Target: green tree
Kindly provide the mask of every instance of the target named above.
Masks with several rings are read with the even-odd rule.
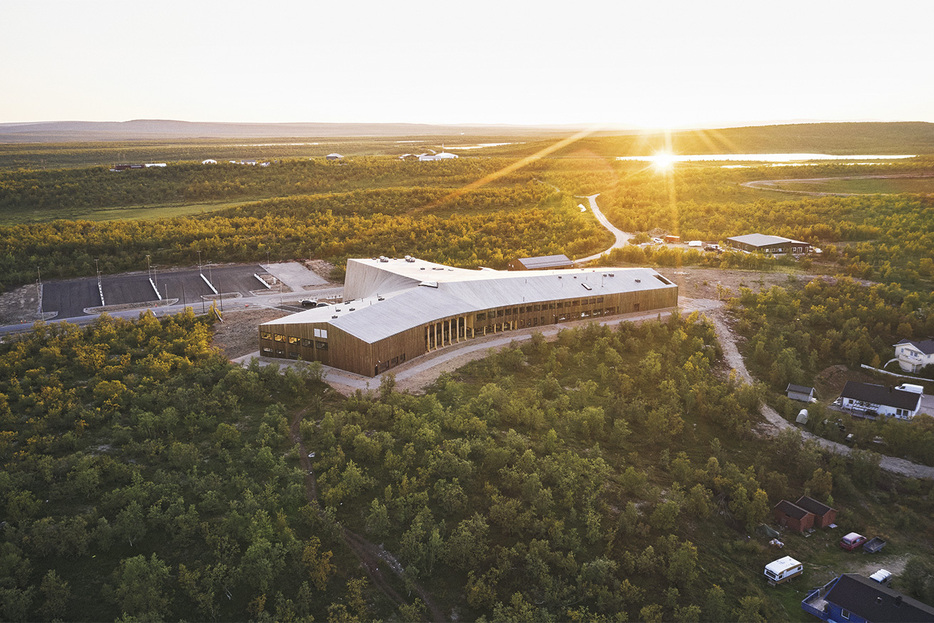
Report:
[[[169,567],[153,553],[148,560],[142,555],[121,560],[119,566],[113,575],[115,601],[123,614],[143,619],[160,620],[168,615],[170,601],[166,592],[170,571]]]

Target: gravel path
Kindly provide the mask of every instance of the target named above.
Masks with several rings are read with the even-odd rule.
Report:
[[[740,378],[750,384],[752,379],[737,348],[734,336],[724,320],[722,310],[716,309],[706,314],[713,323],[727,362]],[[804,440],[813,440],[824,449],[837,454],[848,455],[853,451],[851,447],[819,437],[807,431],[798,429],[770,406],[764,403],[760,407],[760,411],[770,425],[765,430],[770,434],[777,434],[782,430],[791,428],[799,431]],[[934,479],[934,467],[919,464],[900,458],[881,455],[880,467],[885,470],[900,475],[913,478]]]
[[[596,202],[596,199],[600,193],[585,197],[589,202],[590,208],[594,215],[601,225],[615,235],[615,243],[609,248],[599,253],[586,257],[575,260],[578,263],[584,263],[598,259],[603,255],[615,248],[619,248],[628,244],[633,234],[625,232],[613,226],[600,210]]]

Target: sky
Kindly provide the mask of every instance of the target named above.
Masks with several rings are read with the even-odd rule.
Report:
[[[237,122],[404,122],[438,124],[594,124],[605,127],[650,128],[709,127],[799,121],[934,121],[934,0],[843,1],[589,0],[488,1],[230,0],[162,0],[155,2],[0,0],[0,122],[156,119]]]

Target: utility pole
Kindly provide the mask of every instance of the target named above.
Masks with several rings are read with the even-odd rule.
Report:
[[[198,256],[199,274],[203,274],[202,269],[201,257],[201,253],[200,249],[197,250]]]
[[[41,271],[38,265],[37,267],[37,292],[39,315],[41,319],[42,316],[42,292]]]

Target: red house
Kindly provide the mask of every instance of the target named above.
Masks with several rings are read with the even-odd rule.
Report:
[[[801,496],[794,504],[815,515],[813,526],[816,528],[824,528],[835,522],[836,510],[816,500],[807,496]]]
[[[787,528],[801,532],[809,529],[813,527],[815,519],[815,514],[793,503],[786,500],[781,500],[773,509],[773,514],[778,524]]]

